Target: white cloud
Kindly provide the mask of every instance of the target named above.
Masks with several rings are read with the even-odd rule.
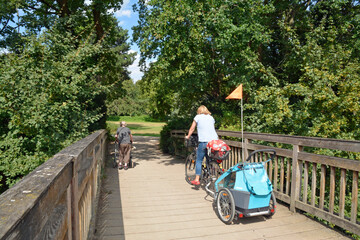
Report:
[[[11,53],[6,49],[4,48],[0,48],[0,55]]]
[[[124,0],[123,3],[122,8],[127,8],[130,2],[130,0]]]
[[[135,82],[141,79],[143,75],[143,74],[140,70],[139,63],[139,59],[140,57],[138,53],[135,57],[135,62],[134,60],[133,64],[128,67],[128,71],[130,72],[130,76],[133,81],[134,82]],[[131,50],[130,49],[129,53],[133,53],[137,51]]]
[[[130,10],[121,10],[117,11],[114,13],[116,17],[120,17],[125,16],[130,18],[132,14],[132,11]]]
[[[121,4],[121,9],[115,12],[113,10],[113,9],[108,12],[112,13],[115,13],[113,14],[117,17],[125,17],[123,16],[130,18],[132,17],[132,6],[130,4],[130,0],[124,0],[122,6]],[[85,0],[88,1],[90,0]]]

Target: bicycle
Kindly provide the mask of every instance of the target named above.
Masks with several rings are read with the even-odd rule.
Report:
[[[205,161],[203,161],[200,179],[201,186],[203,186],[208,194],[214,197],[215,193],[215,182],[218,178],[225,170],[221,167],[221,162],[229,156],[229,150],[223,156],[216,155],[212,155]],[[198,142],[197,137],[191,135],[190,139],[185,139],[185,146],[188,148],[194,148],[191,152],[187,157],[185,161],[185,180],[191,185],[191,181],[195,179],[196,158],[197,154]]]

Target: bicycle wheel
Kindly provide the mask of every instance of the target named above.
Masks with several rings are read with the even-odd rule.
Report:
[[[118,154],[119,150],[118,143],[116,142],[113,144],[115,145],[114,152],[113,167],[114,168],[118,167],[118,161],[117,163],[118,158]]]
[[[191,181],[195,179],[196,174],[195,170],[196,166],[196,155],[193,153],[192,153],[186,158],[185,165],[185,178],[187,182],[187,183],[191,184]]]
[[[210,164],[209,168],[210,174],[208,177],[207,181],[210,182],[211,180],[211,182],[208,188],[211,191],[215,193],[215,182],[219,177],[222,173],[220,169],[219,164],[216,164],[218,163],[212,161]]]
[[[231,193],[227,188],[222,188],[219,192],[217,196],[216,202],[218,217],[219,215],[220,220],[226,224],[230,224],[234,218],[235,214],[235,206],[234,199]]]

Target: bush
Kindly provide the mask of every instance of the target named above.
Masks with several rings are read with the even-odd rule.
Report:
[[[168,120],[167,125],[164,126],[160,133],[160,147],[163,152],[166,153],[174,154],[175,150],[172,144],[171,133],[170,135],[171,130],[187,129],[191,126],[192,120],[192,118],[188,117],[179,117],[175,116]]]

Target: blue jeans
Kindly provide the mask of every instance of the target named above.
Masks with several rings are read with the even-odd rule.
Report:
[[[197,151],[196,168],[195,167],[196,175],[201,175],[202,167],[203,158],[206,157],[207,164],[209,161],[207,153],[207,147],[206,149],[207,142],[199,142],[198,148]]]

